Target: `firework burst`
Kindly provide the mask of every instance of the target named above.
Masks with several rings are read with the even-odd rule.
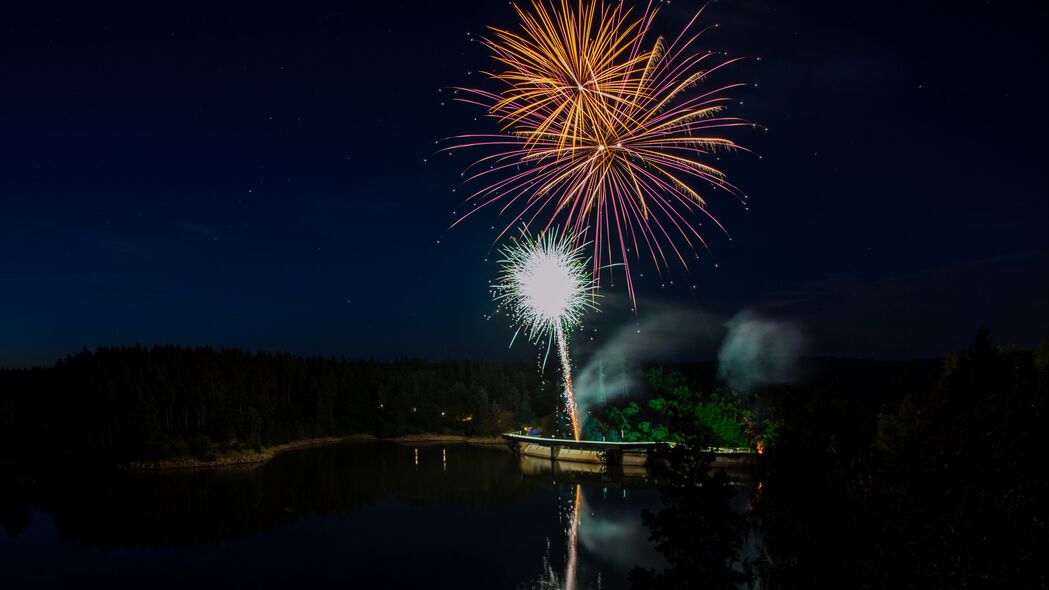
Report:
[[[746,195],[711,163],[718,151],[743,149],[718,133],[726,128],[755,124],[723,114],[731,99],[727,93],[743,83],[706,87],[712,74],[738,60],[693,47],[704,30],[692,31],[699,13],[671,43],[660,37],[648,42],[657,10],[650,3],[638,17],[618,2],[612,8],[598,0],[580,0],[574,9],[568,0],[548,6],[535,0],[531,14],[517,7],[522,27],[517,33],[492,28],[493,36],[483,41],[503,70],[488,75],[502,85],[500,92],[460,88],[459,100],[483,106],[503,127],[498,134],[459,136],[448,149],[483,147],[491,150],[463,173],[466,178],[483,184],[467,200],[473,207],[455,223],[493,204],[511,218],[499,238],[518,223],[547,232],[559,224],[561,236],[593,235],[592,273],[599,282],[601,269],[618,259],[623,264],[629,297],[636,301],[630,262],[646,254],[660,273],[675,260],[687,269],[689,260],[707,246],[700,229],[704,218],[725,229],[707,210],[706,192],[719,189],[746,203]]]
[[[534,239],[523,230],[521,236],[502,249],[501,272],[498,280],[492,287],[495,301],[501,306],[505,306],[519,328],[513,338],[522,333],[532,342],[537,343],[546,338],[548,355],[552,343],[556,341],[565,381],[565,402],[570,416],[575,439],[579,441],[579,430],[572,381],[572,371],[567,343],[567,334],[580,323],[585,312],[594,309],[594,284],[588,268],[588,261],[584,253],[587,244],[575,245],[571,235],[558,236],[556,232],[542,234]]]
[[[523,332],[530,341],[537,343],[545,336],[550,339],[555,333],[569,331],[580,323],[585,312],[593,308],[593,285],[583,245],[574,245],[571,237],[558,237],[553,231],[533,239],[525,232],[518,238],[514,238],[500,250],[502,270],[498,280],[493,286],[496,302],[508,308],[519,328],[518,333]]]

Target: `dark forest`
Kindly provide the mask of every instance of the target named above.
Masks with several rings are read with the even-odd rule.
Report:
[[[247,352],[230,349],[159,347],[126,347],[83,351],[46,368],[0,371],[0,456],[29,457],[37,456],[108,461],[193,455],[205,458],[217,451],[265,446],[306,438],[364,433],[389,437],[420,432],[493,435],[554,411],[558,388],[541,380],[532,366],[480,361],[369,361]]]

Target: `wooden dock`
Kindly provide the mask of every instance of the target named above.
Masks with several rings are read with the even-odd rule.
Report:
[[[563,461],[607,465],[630,466],[643,466],[651,464],[656,458],[659,450],[674,443],[596,441],[548,438],[508,433],[502,436],[515,455],[540,458],[552,461]],[[714,456],[714,465],[728,467],[749,464],[755,459],[756,454],[748,449],[718,449],[709,450]]]
[[[625,465],[643,465],[647,463],[650,456],[661,444],[653,442],[578,441],[570,439],[557,439],[515,434],[504,434],[503,437],[515,454],[548,459],[555,461],[568,461],[585,463]]]

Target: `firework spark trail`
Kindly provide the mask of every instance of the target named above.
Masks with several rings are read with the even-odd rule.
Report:
[[[557,342],[562,365],[562,369],[565,380],[565,395],[566,407],[568,408],[572,426],[574,439],[580,441],[579,423],[577,416],[577,406],[574,393],[574,389],[572,377],[572,369],[565,336],[563,331],[557,331]]]
[[[570,417],[575,441],[580,437],[572,380],[572,373],[566,334],[580,323],[585,312],[595,308],[595,284],[588,270],[588,261],[583,253],[588,244],[574,245],[574,236],[568,235],[559,238],[556,231],[544,234],[533,239],[523,230],[521,236],[502,249],[502,268],[498,281],[492,286],[495,302],[507,307],[518,328],[510,345],[522,331],[531,342],[538,343],[546,336],[548,356],[552,343],[556,341],[565,383],[564,393],[566,408]]]
[[[504,70],[487,75],[502,85],[500,92],[459,87],[457,100],[481,106],[502,125],[499,133],[458,136],[446,150],[487,147],[492,152],[480,158],[463,173],[467,181],[485,183],[466,199],[473,207],[456,221],[456,225],[483,208],[494,205],[511,218],[497,240],[518,223],[547,232],[558,224],[562,235],[593,236],[592,274],[598,282],[602,269],[618,258],[624,266],[628,295],[637,306],[630,261],[647,252],[660,274],[675,260],[688,269],[688,249],[698,259],[698,247],[709,249],[699,229],[704,218],[725,229],[709,211],[700,187],[725,191],[746,203],[746,195],[709,162],[718,151],[744,149],[717,133],[725,128],[757,125],[722,113],[731,99],[726,93],[744,84],[720,85],[690,96],[690,91],[739,58],[726,59],[711,51],[694,51],[694,43],[707,29],[692,32],[701,10],[670,44],[660,37],[647,42],[658,8],[649,3],[639,17],[620,2],[609,8],[602,0],[552,1],[549,5],[533,0],[531,14],[515,5],[522,24],[518,33],[492,28],[492,37],[481,40]]]

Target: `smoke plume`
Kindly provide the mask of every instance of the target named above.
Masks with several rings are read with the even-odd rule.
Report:
[[[627,368],[651,360],[665,360],[676,355],[715,345],[724,332],[723,319],[716,316],[692,311],[664,310],[644,317],[637,325],[620,328],[607,343],[589,356],[587,364],[577,374],[575,380],[578,414],[584,422],[590,408],[637,390],[638,385],[632,371]]]
[[[797,360],[804,350],[804,339],[800,330],[793,323],[759,317],[749,310],[740,313],[727,324],[728,332],[718,355],[719,365],[719,377],[736,391],[745,391],[757,386],[790,382],[795,379]]]

